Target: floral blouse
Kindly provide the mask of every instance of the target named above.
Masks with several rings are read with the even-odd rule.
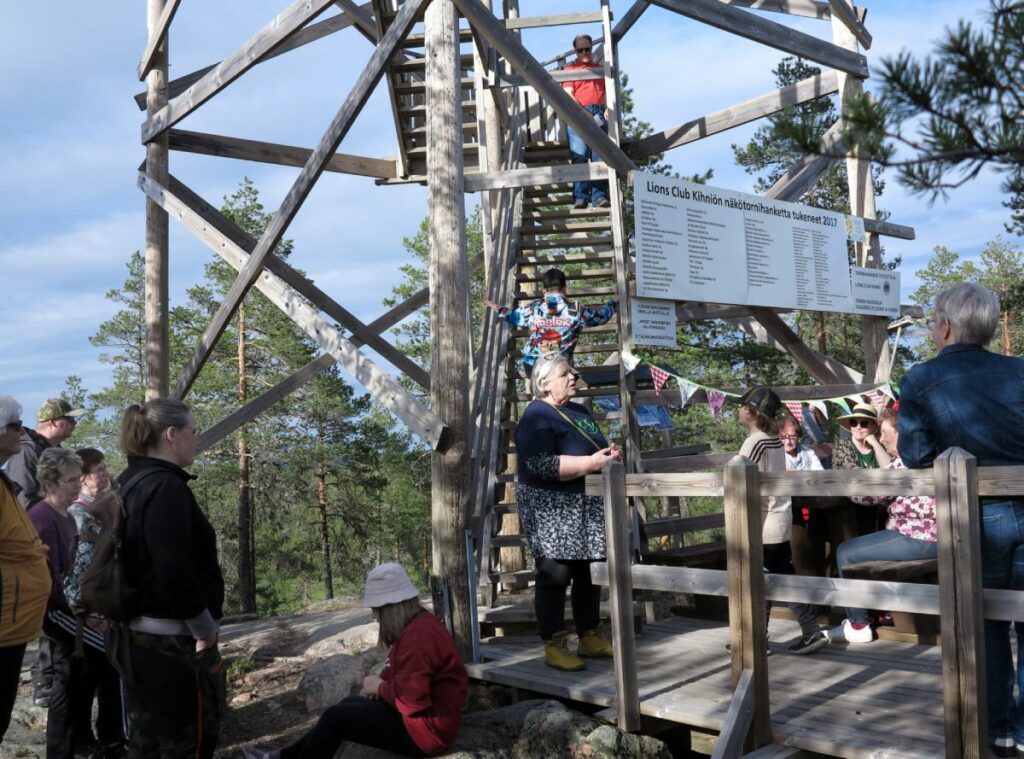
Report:
[[[936,516],[936,498],[928,496],[858,496],[850,498],[854,503],[865,505],[888,505],[888,518],[885,529],[894,530],[907,537],[920,540],[937,541]],[[887,469],[906,469],[899,456],[893,458]]]

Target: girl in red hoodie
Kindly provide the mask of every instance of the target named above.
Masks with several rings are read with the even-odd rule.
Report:
[[[389,652],[379,676],[371,675],[364,678],[361,696],[346,698],[325,712],[312,730],[297,742],[283,749],[268,752],[244,746],[245,759],[330,759],[344,740],[412,756],[432,756],[445,752],[454,742],[459,728],[468,685],[468,678],[453,640],[443,625],[420,605],[417,591],[400,564],[388,563],[374,568],[367,577],[364,605],[371,608],[380,626],[379,646]]]

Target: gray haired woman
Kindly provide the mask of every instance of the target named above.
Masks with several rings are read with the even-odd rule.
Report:
[[[519,464],[516,491],[520,518],[537,568],[535,603],[539,632],[545,643],[545,664],[569,672],[585,668],[581,657],[612,657],[612,645],[598,633],[600,590],[590,582],[590,563],[605,557],[605,525],[602,499],[584,494],[584,476],[600,472],[608,461],[621,459],[621,450],[607,442],[587,408],[569,401],[576,392],[577,375],[563,355],[553,352],[539,357],[531,377],[534,398],[521,417],[514,436]],[[568,648],[564,620],[565,594],[571,582],[573,616],[580,640],[576,654]]]

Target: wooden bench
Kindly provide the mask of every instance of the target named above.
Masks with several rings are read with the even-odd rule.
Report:
[[[930,584],[936,584],[938,580],[937,559],[922,559],[902,561],[872,561],[847,565],[843,570],[843,578]],[[939,620],[937,616],[904,612],[892,612],[894,631],[917,642],[934,644],[937,640],[939,629]],[[885,628],[881,628],[880,633],[884,633]]]

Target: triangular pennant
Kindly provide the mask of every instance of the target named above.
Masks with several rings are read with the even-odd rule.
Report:
[[[668,381],[671,375],[661,368],[653,364],[649,364],[653,384],[656,395],[660,395],[661,389]]]
[[[896,396],[894,393],[893,387],[890,383],[886,383],[880,386],[880,391],[895,401]]]
[[[684,378],[676,377],[679,386],[681,397],[681,405],[686,406],[689,402],[689,400],[699,388],[699,386],[692,382]]]
[[[880,411],[885,408],[886,402],[885,397],[879,390],[871,390],[867,394],[872,404]]]
[[[849,406],[844,398],[838,397],[840,398],[827,399],[831,402],[839,406],[842,410],[844,414],[850,414],[851,412],[850,406]]]
[[[792,415],[797,421],[802,423],[803,419],[803,410],[801,401],[784,401],[785,405]]]
[[[817,410],[822,414],[825,419],[829,418],[827,407],[825,401],[819,400],[811,400],[806,402],[812,407]]]
[[[625,348],[620,351],[620,357],[627,374],[635,370],[637,366],[641,363],[642,359],[634,354],[631,350]]]
[[[713,418],[717,420],[726,399],[726,394],[718,390],[708,389],[706,391],[708,401]]]

